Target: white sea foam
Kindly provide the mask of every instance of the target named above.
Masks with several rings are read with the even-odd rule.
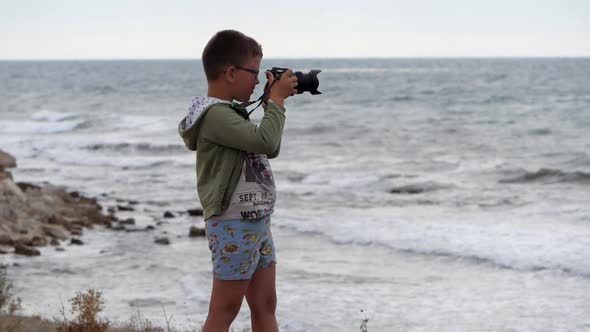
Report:
[[[376,244],[399,251],[422,255],[450,256],[469,261],[491,263],[501,267],[519,270],[552,270],[590,277],[590,262],[587,255],[590,250],[590,234],[582,232],[578,229],[543,223],[528,223],[522,227],[514,227],[515,220],[505,219],[516,217],[499,214],[492,220],[482,220],[483,216],[477,213],[453,213],[432,207],[427,210],[419,207],[407,207],[402,211],[392,208],[377,208],[360,210],[340,208],[338,214],[348,218],[338,218],[335,211],[315,211],[315,216],[299,216],[295,218],[281,217],[281,225],[300,231],[319,234],[339,243],[365,244]]]

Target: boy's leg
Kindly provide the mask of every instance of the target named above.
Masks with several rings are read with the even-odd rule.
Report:
[[[246,292],[246,298],[251,312],[252,332],[273,332],[278,331],[278,327],[275,315],[277,300],[275,282],[276,269],[275,264],[265,268],[256,270],[251,279]]]
[[[213,277],[213,284],[211,298],[208,315],[205,323],[201,332],[227,332],[231,324],[239,312],[242,303],[250,282],[250,280],[221,280]]]

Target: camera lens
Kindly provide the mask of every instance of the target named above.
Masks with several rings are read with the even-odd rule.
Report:
[[[317,74],[321,72],[321,70],[312,70],[308,73],[303,73],[298,71],[294,73],[298,80],[298,84],[296,88],[299,94],[308,91],[313,95],[322,94],[318,90],[319,84],[319,80]]]

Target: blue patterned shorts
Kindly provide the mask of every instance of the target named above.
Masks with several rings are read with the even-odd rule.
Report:
[[[239,280],[250,279],[254,273],[256,269],[261,269],[269,267],[276,263],[275,249],[270,228],[271,221],[270,214],[259,219],[245,220],[224,220],[218,221],[212,220],[206,221],[206,234],[209,244],[209,248],[212,254],[213,272],[215,278],[223,280]]]

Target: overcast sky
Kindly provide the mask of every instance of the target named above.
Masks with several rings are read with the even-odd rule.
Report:
[[[466,0],[364,0],[359,1],[335,0],[256,1],[136,0],[0,0],[0,59],[74,59],[199,58],[206,42],[216,31],[230,28],[239,30],[257,39],[262,45],[266,58],[363,57],[432,57],[559,56],[590,56],[590,0],[492,0],[488,1]]]

